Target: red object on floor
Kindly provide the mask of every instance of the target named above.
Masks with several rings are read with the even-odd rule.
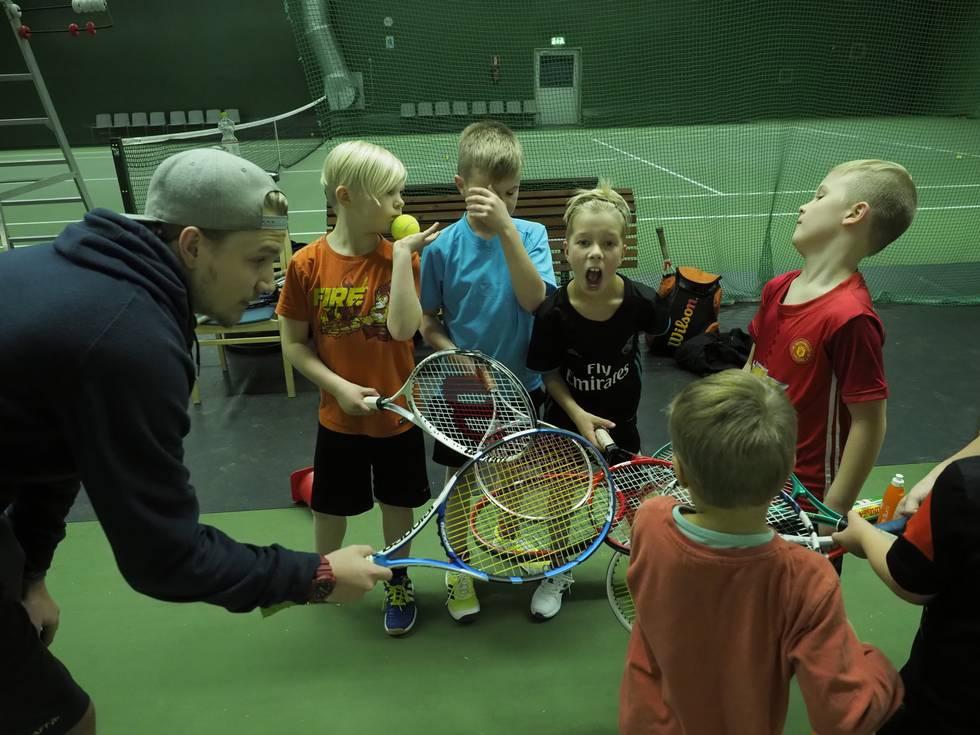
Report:
[[[313,483],[313,467],[311,466],[292,472],[290,478],[291,493],[293,501],[297,503],[303,503],[309,506],[311,502],[312,489]]]

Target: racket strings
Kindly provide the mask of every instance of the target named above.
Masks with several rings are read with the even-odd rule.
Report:
[[[767,525],[786,540],[822,553],[825,551],[808,515],[790,499],[799,491],[791,476],[784,485],[783,492],[774,497],[767,510],[766,519]],[[624,517],[609,534],[610,541],[613,545],[628,551],[631,528]],[[694,507],[694,503],[687,490],[676,483],[669,493],[680,501]],[[654,458],[670,462],[673,458],[672,449],[669,443],[655,453]],[[613,476],[618,492],[623,494],[618,477]],[[674,472],[670,467],[669,471],[672,477]],[[614,474],[618,468],[613,468]]]
[[[420,363],[415,374],[411,395],[412,409],[423,421],[434,436],[446,438],[472,455],[481,448],[505,435],[535,427],[533,406],[519,381],[478,356],[446,354],[434,356]]]
[[[611,608],[617,619],[628,631],[632,629],[632,625],[635,618],[635,605],[627,584],[628,557],[621,554],[613,554],[607,569],[606,581],[607,597]]]
[[[661,461],[640,459],[629,463],[618,465],[610,469],[611,478],[617,494],[618,506],[616,516],[616,522],[609,534],[610,542],[615,546],[628,550],[632,531],[632,523],[636,512],[646,499],[658,495],[670,495],[685,504],[692,504],[689,492],[679,485],[670,465]]]
[[[536,433],[505,440],[466,468],[457,476],[442,519],[442,535],[448,551],[466,563],[493,576],[506,577],[538,576],[572,561],[597,541],[611,515],[613,501],[609,484],[589,453],[577,439],[561,433]]]

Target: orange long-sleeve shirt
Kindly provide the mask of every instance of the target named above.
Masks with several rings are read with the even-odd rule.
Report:
[[[779,735],[784,727],[790,679],[796,675],[814,728],[821,735],[873,733],[899,706],[904,691],[898,674],[880,650],[860,642],[846,619],[839,583],[831,565],[813,552],[775,538],[762,546],[733,549],[710,548],[685,537],[672,516],[674,500],[660,496],[645,503],[635,517],[628,582],[637,609],[620,694],[620,729],[623,735]]]

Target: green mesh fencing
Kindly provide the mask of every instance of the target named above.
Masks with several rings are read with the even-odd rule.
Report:
[[[802,262],[790,243],[798,210],[832,166],[855,158],[882,158],[906,165],[918,185],[920,209],[909,232],[861,266],[877,300],[924,303],[980,303],[980,4],[971,1],[810,3],[707,0],[526,2],[366,3],[349,0],[285,0],[312,97],[327,96],[318,112],[328,146],[358,136],[388,147],[407,164],[410,184],[446,184],[454,175],[456,136],[469,122],[486,117],[502,120],[517,131],[525,149],[524,179],[570,179],[603,176],[636,192],[640,265],[632,275],[648,283],[658,283],[662,268],[654,227],[664,226],[674,261],[723,274],[726,300],[756,299],[765,280]]]

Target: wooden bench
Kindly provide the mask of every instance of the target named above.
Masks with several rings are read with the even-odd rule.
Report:
[[[566,179],[562,180],[522,180],[520,194],[514,216],[544,225],[547,231],[556,277],[559,285],[566,284],[571,277],[570,267],[564,255],[565,224],[562,219],[567,201],[579,189],[593,189],[597,184],[597,179]],[[437,221],[449,226],[465,214],[465,202],[453,184],[443,185],[418,185],[405,188],[403,212],[415,216],[423,229]],[[624,258],[621,268],[626,269],[638,267],[635,203],[633,191],[628,188],[615,188],[623,196],[632,211],[632,221],[628,223]],[[327,219],[328,231],[336,224],[336,217],[332,209],[328,208]]]

